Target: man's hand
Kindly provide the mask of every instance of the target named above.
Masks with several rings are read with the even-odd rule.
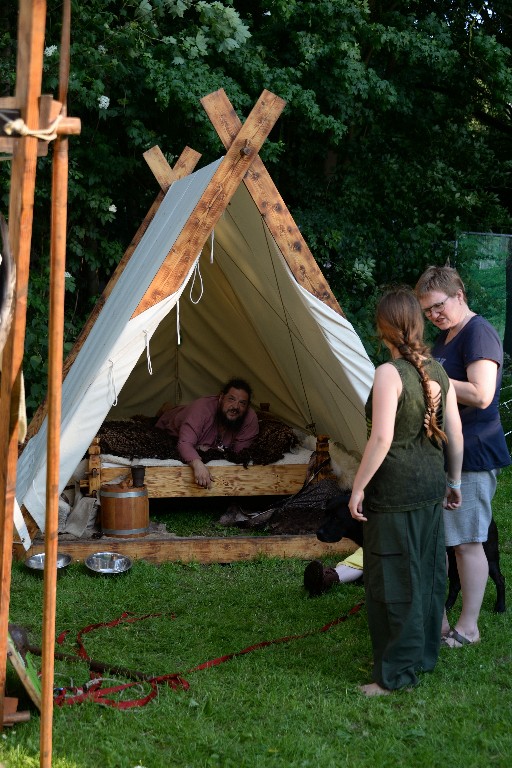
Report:
[[[208,469],[200,459],[196,459],[189,463],[193,470],[194,474],[195,481],[198,486],[210,489],[213,483],[213,479]]]

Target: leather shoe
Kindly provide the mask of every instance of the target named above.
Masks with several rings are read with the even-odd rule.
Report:
[[[334,584],[338,584],[340,580],[335,568],[330,567],[324,568],[323,564],[318,560],[314,560],[307,565],[304,574],[304,587],[309,593],[309,597],[316,597],[328,591]]]

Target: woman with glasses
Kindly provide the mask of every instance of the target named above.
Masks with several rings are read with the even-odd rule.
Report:
[[[420,305],[411,289],[397,288],[387,292],[379,301],[376,318],[379,335],[390,352],[391,360],[377,368],[366,411],[370,435],[352,489],[349,508],[353,518],[364,522],[364,575],[368,623],[373,649],[373,682],[360,687],[365,695],[374,696],[417,684],[419,670],[430,671],[435,667],[440,649],[446,579],[444,532],[442,510],[443,502],[453,509],[462,504],[459,479],[462,463],[463,439],[455,392],[442,366],[432,358],[423,342],[424,320]],[[444,467],[444,445],[447,457],[448,481]]]
[[[464,438],[464,454],[461,477],[451,478],[462,490],[463,504],[459,509],[444,511],[446,545],[454,547],[461,584],[462,610],[458,620],[451,630],[445,613],[443,621],[443,644],[455,649],[480,640],[478,621],[488,576],[488,564],[482,544],[487,539],[492,513],[491,503],[496,489],[496,480],[499,469],[510,464],[510,458],[499,416],[499,396],[502,376],[503,352],[498,334],[489,322],[469,309],[464,284],[454,268],[430,266],[420,277],[415,290],[424,314],[440,331],[431,353],[444,367],[456,392]]]

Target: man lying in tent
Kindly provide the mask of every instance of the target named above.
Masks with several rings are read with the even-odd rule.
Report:
[[[250,406],[252,387],[241,378],[232,378],[223,387],[220,395],[202,397],[188,404],[177,406],[164,410],[157,422],[156,427],[166,430],[172,435],[178,437],[177,447],[183,462],[188,464],[192,467],[196,484],[202,487],[211,488],[213,478],[198,454],[197,449],[204,451],[210,448],[223,450],[228,448],[237,453],[249,447],[259,433],[258,417]]]

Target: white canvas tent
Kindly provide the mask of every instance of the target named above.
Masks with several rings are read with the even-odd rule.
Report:
[[[199,396],[218,392],[221,384],[233,375],[242,376],[252,383],[255,402],[269,402],[273,412],[291,425],[314,434],[327,434],[349,451],[360,454],[366,439],[364,406],[373,377],[373,367],[355,330],[346,319],[298,284],[279,246],[244,183],[238,184],[200,253],[196,255],[178,289],[137,314],[136,312],[167,255],[172,251],[223,163],[223,158],[173,183],[102,308],[63,383],[60,476],[59,493],[63,489],[105,419],[123,419],[138,414],[154,415],[163,402],[187,402]],[[35,436],[31,438],[19,460],[16,497],[43,531],[45,512],[46,452],[46,418]],[[17,526],[24,526],[18,514]]]

